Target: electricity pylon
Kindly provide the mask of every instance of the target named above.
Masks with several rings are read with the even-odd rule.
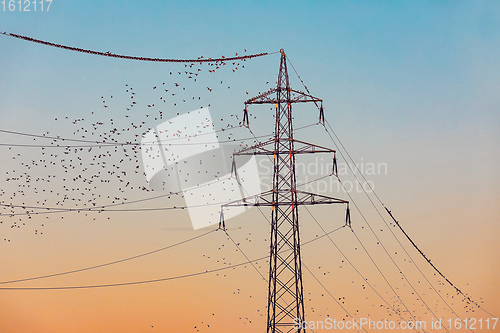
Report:
[[[290,88],[286,56],[282,48],[277,87],[246,101],[244,110],[243,123],[249,126],[247,106],[251,104],[271,104],[276,106],[274,138],[237,152],[233,155],[264,155],[273,156],[273,189],[268,191],[223,205],[221,212],[224,207],[237,206],[268,206],[272,208],[271,219],[271,231],[270,244],[267,329],[267,333],[286,332],[306,332],[296,323],[301,323],[305,320],[299,224],[299,205],[329,204],[338,203],[347,204],[346,223],[350,225],[348,201],[303,191],[297,189],[295,170],[295,155],[300,154],[323,153],[333,153],[333,173],[336,173],[336,165],[335,150],[308,143],[294,139],[294,134],[292,120],[292,104],[312,102],[320,106],[319,122],[324,122],[322,100],[302,92]],[[225,229],[225,222],[221,213],[220,227]]]

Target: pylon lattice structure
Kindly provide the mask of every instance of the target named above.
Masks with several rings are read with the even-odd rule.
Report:
[[[270,254],[269,263],[267,332],[306,332],[296,323],[305,321],[299,222],[299,205],[331,204],[338,203],[347,204],[346,219],[346,224],[350,225],[350,219],[348,201],[298,190],[296,182],[295,167],[295,155],[300,154],[323,153],[332,153],[334,164],[332,172],[336,173],[336,165],[335,150],[293,139],[294,135],[292,120],[292,104],[297,103],[305,103],[312,102],[320,106],[320,122],[324,121],[322,100],[302,92],[290,88],[285,51],[281,50],[281,56],[277,87],[246,101],[243,120],[244,124],[248,126],[247,106],[251,104],[274,104],[276,108],[274,137],[270,140],[240,151],[233,155],[264,155],[273,156],[273,189],[265,192],[223,205],[221,213],[224,207],[237,206],[267,206],[272,208],[271,221]],[[225,229],[225,223],[222,214],[220,227]]]

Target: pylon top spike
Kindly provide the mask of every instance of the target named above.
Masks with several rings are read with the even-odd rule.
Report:
[[[284,55],[285,55],[285,52],[283,48],[281,48],[280,51],[281,54]]]

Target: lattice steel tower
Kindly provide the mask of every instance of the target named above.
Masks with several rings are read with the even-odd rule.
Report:
[[[243,119],[244,124],[249,126],[247,106],[251,104],[271,104],[276,106],[274,138],[238,152],[233,155],[264,155],[273,156],[273,189],[260,194],[229,203],[223,206],[270,206],[272,210],[271,217],[271,226],[269,270],[267,332],[306,332],[301,328],[297,328],[296,323],[304,321],[304,294],[303,289],[298,206],[305,205],[340,203],[347,204],[346,223],[350,224],[348,201],[302,191],[297,189],[295,170],[295,154],[326,153],[333,153],[333,168],[332,173],[336,173],[336,165],[335,150],[308,143],[294,139],[294,134],[292,120],[292,104],[314,102],[320,109],[319,121],[324,123],[322,100],[302,92],[290,88],[286,56],[282,48],[277,87],[246,101]],[[225,228],[225,223],[222,216],[220,228]]]

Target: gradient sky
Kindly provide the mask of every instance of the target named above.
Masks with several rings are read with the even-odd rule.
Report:
[[[500,248],[500,177],[498,173],[500,132],[500,3],[493,1],[318,1],[310,4],[303,1],[244,2],[224,1],[105,1],[53,1],[49,12],[0,12],[0,30],[71,46],[129,55],[172,58],[216,57],[279,51],[282,47],[312,94],[323,99],[326,117],[356,163],[386,163],[388,174],[368,175],[378,195],[426,255],[458,287],[494,315],[500,314],[499,260]],[[253,332],[265,330],[267,286],[251,265],[216,273],[143,285],[77,290],[0,290],[0,332]],[[85,117],[84,127],[92,121],[124,121],[123,111],[130,98],[125,94],[126,84],[135,88],[139,104],[130,119],[156,126],[146,105],[159,101],[151,87],[174,84],[170,72],[184,71],[184,65],[119,60],[52,48],[0,35],[0,129],[78,138],[71,120]],[[105,215],[69,213],[29,218],[6,216],[3,208],[0,218],[0,282],[73,270],[125,258],[174,244],[210,230],[192,231],[187,211],[109,213]],[[461,297],[434,272],[397,229],[391,229],[412,259],[401,248],[363,193],[351,192],[352,198],[425,303],[419,300],[374,238],[357,209],[352,212],[353,228],[395,290],[416,317],[430,321],[434,315],[443,318],[491,318],[486,312],[465,308]],[[356,318],[398,318],[385,305],[402,306],[347,227],[332,234],[332,239],[388,303],[384,303],[363,281],[327,237],[303,247],[304,263],[336,299]],[[208,270],[246,261],[243,255],[221,231],[153,255],[98,269],[46,279],[0,285],[4,287],[44,287],[115,283],[163,278]],[[190,95],[201,96],[201,103],[167,103],[161,108],[167,119],[209,104],[217,128],[238,121],[245,100],[275,83],[279,62],[278,53],[246,61],[235,73],[228,66],[212,75],[203,70],[196,85],[182,81]],[[4,146],[0,147],[2,159],[0,174],[2,203],[36,206],[41,198],[52,204],[57,200],[50,194],[36,194],[25,188],[25,195],[10,198],[23,182],[7,181],[7,173],[38,157],[41,149]],[[269,225],[256,208],[230,221],[229,233],[250,259],[267,256]],[[308,271],[304,270],[307,320],[343,319],[347,314]],[[344,207],[310,208],[315,218],[329,231],[343,224]],[[251,127],[257,136],[271,133],[274,124],[271,110],[254,106]],[[299,138],[329,147],[333,144],[320,125],[297,132]],[[300,210],[303,241],[324,234],[306,210]],[[295,111],[295,127],[315,123],[318,110],[303,107]],[[29,144],[34,140],[1,133],[1,144]],[[137,205],[133,208],[182,205],[181,198]],[[105,184],[98,190],[105,205],[117,189]],[[37,188],[57,191],[64,185],[55,165],[56,181]],[[130,199],[148,198],[156,193],[129,192]],[[266,277],[267,265],[263,259],[255,266]],[[52,172],[40,167],[28,171],[39,176]],[[290,69],[292,86],[300,90],[302,86]],[[250,137],[248,130],[238,129],[235,137]],[[327,193],[344,199],[347,194],[333,190]],[[412,263],[413,259],[440,297]],[[108,100],[110,107],[104,110],[100,96]],[[10,228],[14,221],[25,223],[21,228]],[[145,179],[134,177],[135,182],[147,186]],[[344,175],[344,182],[354,181],[352,175]]]

